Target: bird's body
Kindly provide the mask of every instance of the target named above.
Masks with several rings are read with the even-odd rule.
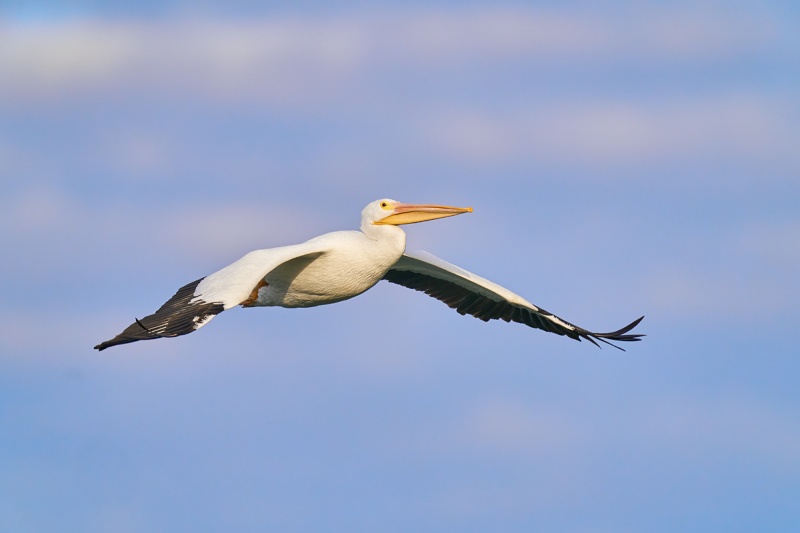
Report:
[[[517,322],[576,339],[630,341],[639,340],[640,335],[627,334],[642,318],[614,333],[593,333],[573,325],[543,310],[504,288],[423,252],[405,252],[406,234],[397,226],[470,212],[472,208],[456,208],[444,206],[403,204],[387,199],[371,203],[362,211],[361,231],[339,231],[325,234],[300,244],[254,251],[222,269],[183,287],[155,313],[135,322],[118,336],[95,347],[100,350],[119,344],[162,337],[171,337],[193,332],[209,322],[216,314],[236,306],[249,307],[278,306],[292,308],[330,304],[351,298],[368,290],[382,279],[424,292],[444,302],[462,314],[470,314],[485,321],[496,318]]]
[[[359,295],[377,284],[402,255],[405,247],[405,238],[373,240],[356,231],[342,231],[325,234],[300,245],[320,251],[283,264],[265,276],[266,286],[260,289],[259,296],[254,305],[259,306],[308,307],[338,302]]]

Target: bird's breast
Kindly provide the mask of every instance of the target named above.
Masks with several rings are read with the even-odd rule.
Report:
[[[402,250],[398,253],[379,252],[360,249],[355,251],[338,250],[324,253],[317,257],[306,257],[288,261],[265,276],[266,286],[260,289],[256,305],[291,307],[308,307],[333,303],[354,297],[366,291],[377,283],[402,254]]]

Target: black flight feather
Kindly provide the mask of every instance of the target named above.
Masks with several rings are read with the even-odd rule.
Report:
[[[136,320],[121,333],[112,339],[99,344],[94,348],[101,351],[112,346],[144,340],[166,337],[171,337],[188,334],[196,330],[205,320],[218,314],[224,310],[223,304],[216,302],[206,302],[201,299],[196,299],[194,293],[198,284],[203,280],[201,278],[182,287],[165,303],[153,314]]]
[[[540,308],[533,310],[507,301],[497,294],[494,298],[476,292],[455,282],[430,275],[406,270],[390,269],[385,275],[383,279],[396,284],[422,292],[442,301],[462,315],[469,314],[484,321],[499,319],[525,324],[530,327],[565,336],[580,341],[584,338],[599,347],[597,340],[621,350],[625,350],[609,341],[628,342],[639,341],[643,334],[627,334],[644,318],[643,316],[617,331],[605,333],[595,333],[574,325]],[[573,330],[558,323],[558,320],[573,327]]]

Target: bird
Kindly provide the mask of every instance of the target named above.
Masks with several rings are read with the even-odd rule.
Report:
[[[409,204],[382,198],[368,204],[362,211],[360,231],[338,231],[324,234],[300,244],[252,251],[220,270],[183,286],[153,314],[137,319],[117,336],[94,347],[101,351],[113,346],[144,340],[179,336],[191,333],[206,325],[218,314],[237,306],[246,308],[278,306],[288,308],[301,308],[336,303],[359,295],[383,280],[422,292],[445,303],[462,315],[470,315],[484,321],[496,319],[517,323],[580,341],[586,340],[597,346],[599,341],[625,351],[612,342],[638,341],[645,335],[628,333],[642,321],[643,316],[618,330],[606,333],[592,332],[564,320],[503,287],[425,252],[406,251],[406,233],[398,226],[423,222],[472,212],[473,208],[428,204]]]

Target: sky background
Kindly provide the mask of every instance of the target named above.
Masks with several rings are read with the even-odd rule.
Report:
[[[798,531],[800,527],[800,357],[797,344],[800,271],[800,7],[793,1],[725,2],[447,2],[66,1],[4,0],[0,8],[0,530],[12,532],[421,531],[675,532]],[[419,293],[384,283],[351,301],[306,310],[233,309],[189,337],[125,345],[100,353],[91,347],[119,333],[135,317],[151,313],[180,287],[256,249],[300,242],[327,231],[357,228],[362,206],[384,196],[404,201],[474,206],[474,214],[407,227],[409,249],[423,249],[481,275],[590,330],[609,331],[646,314],[638,330],[649,335],[623,354],[512,324],[472,320]]]

